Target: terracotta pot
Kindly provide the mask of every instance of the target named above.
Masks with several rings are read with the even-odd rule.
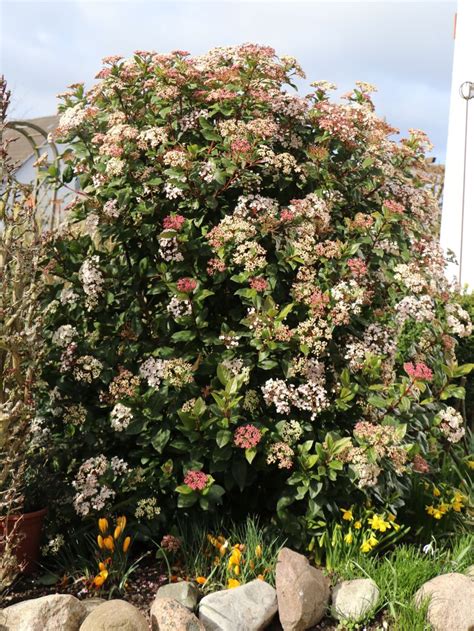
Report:
[[[43,524],[47,509],[45,508],[38,511],[28,513],[21,515],[11,515],[7,517],[0,518],[0,533],[4,534],[6,528],[7,532],[12,531],[15,526],[19,537],[15,552],[19,565],[23,565],[23,572],[28,575],[36,570],[40,554],[40,546]]]

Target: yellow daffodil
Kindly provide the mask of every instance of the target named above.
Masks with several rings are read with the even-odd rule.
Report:
[[[361,529],[362,527],[362,523],[360,521],[356,521],[354,524],[354,528],[357,529]]]
[[[468,460],[467,463],[468,468],[473,469],[474,469],[474,460]]]
[[[340,511],[344,514],[342,516],[343,520],[351,521],[353,520],[353,516],[352,509],[342,509],[341,507]]]
[[[440,490],[435,486],[433,488],[433,494],[435,497],[439,497],[441,494]]]
[[[98,535],[97,538],[97,542],[100,549],[103,549],[104,547],[104,540],[102,536],[100,535]]]
[[[255,548],[255,555],[257,558],[261,558],[262,556],[262,548],[260,544],[258,544]]]
[[[378,544],[378,540],[374,537],[376,536],[371,535],[368,540],[368,542],[372,548],[376,546]]]
[[[114,541],[113,537],[109,535],[105,539],[104,537],[103,543],[106,549],[113,551],[115,546],[114,545]]]
[[[348,532],[344,537],[344,539],[345,543],[350,545],[353,541],[353,537],[352,533]]]
[[[129,536],[127,536],[124,540],[123,542],[122,549],[124,553],[127,552],[131,542],[131,537]]]
[[[373,530],[378,530],[383,533],[387,531],[387,529],[391,528],[391,526],[390,522],[386,521],[380,516],[376,514],[374,514],[374,516],[368,519],[368,522]]]
[[[207,582],[207,578],[202,576],[199,576],[195,579],[198,584],[203,585]]]
[[[230,589],[240,586],[240,582],[236,579],[231,579],[233,578],[229,579],[228,580],[227,588]]]
[[[360,549],[363,553],[367,553],[371,551],[372,547],[369,542],[370,541],[364,540],[361,545],[360,548]]]
[[[100,518],[98,521],[98,523],[99,529],[102,534],[104,534],[107,532],[108,528],[108,520],[105,518]]]

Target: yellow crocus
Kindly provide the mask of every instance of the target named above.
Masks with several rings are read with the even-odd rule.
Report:
[[[122,528],[118,525],[117,525],[114,531],[114,539],[117,540],[120,536],[122,533]]]
[[[238,576],[240,573],[240,567],[239,565],[235,565],[233,568],[233,571],[236,576]]]
[[[104,547],[104,541],[103,537],[99,534],[97,537],[97,542],[100,549],[103,549]]]
[[[121,516],[117,518],[117,527],[119,527],[123,530],[125,530],[126,524],[126,516]]]
[[[227,588],[230,589],[240,586],[240,582],[236,579],[229,578],[228,581]]]
[[[98,523],[99,529],[102,534],[104,534],[107,532],[108,528],[108,520],[105,518],[100,518],[98,521]]]
[[[202,576],[199,576],[195,579],[198,584],[203,585],[207,582],[207,578]]]
[[[124,540],[123,542],[122,549],[124,553],[127,552],[131,542],[131,537],[129,536],[127,536]]]
[[[105,581],[106,579],[102,576],[100,574],[95,577],[93,582],[96,587],[101,587]]]
[[[103,540],[104,545],[108,550],[113,551],[114,549],[114,542],[113,537],[109,535]]]
[[[262,548],[260,544],[258,544],[255,548],[255,555],[257,558],[261,558],[262,556]]]

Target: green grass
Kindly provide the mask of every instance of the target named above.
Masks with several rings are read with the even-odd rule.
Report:
[[[260,523],[257,518],[248,517],[246,521],[238,524],[231,522],[217,521],[210,525],[194,521],[178,523],[178,535],[182,543],[179,556],[184,563],[184,572],[191,581],[201,576],[208,580],[202,587],[203,591],[208,592],[226,588],[231,577],[243,584],[261,576],[270,584],[274,586],[274,575],[277,556],[285,541]],[[237,575],[234,567],[228,567],[233,548],[238,543],[241,547],[241,557]],[[208,535],[216,539],[220,536],[222,540],[222,554],[218,547],[209,541]],[[168,558],[167,563],[172,567],[173,559]],[[159,556],[164,557],[163,551],[159,550]]]
[[[416,592],[425,582],[438,575],[450,572],[464,572],[474,561],[474,535],[462,535],[455,539],[451,547],[446,546],[439,548],[433,547],[432,551],[424,552],[421,547],[412,545],[401,545],[382,557],[361,557],[348,561],[337,570],[337,579],[371,578],[377,585],[380,591],[379,601],[373,611],[368,612],[364,619],[359,622],[369,623],[381,611],[389,624],[389,628],[394,631],[426,631],[431,628],[426,621],[427,601],[418,609],[414,606],[413,599]]]

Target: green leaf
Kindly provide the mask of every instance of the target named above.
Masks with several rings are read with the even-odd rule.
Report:
[[[217,432],[216,438],[216,442],[219,448],[221,448],[228,444],[231,441],[232,437],[232,432],[228,430],[222,429]]]
[[[239,488],[241,492],[245,489],[245,485],[247,473],[247,464],[245,460],[235,459],[232,465],[232,473],[233,477]]]
[[[159,453],[161,453],[168,442],[171,434],[170,430],[166,429],[160,429],[152,440],[151,443],[155,450]]]
[[[253,461],[257,453],[257,452],[256,448],[249,448],[245,449],[245,457],[248,463],[251,464],[252,464]]]
[[[184,330],[174,333],[171,337],[172,340],[177,342],[194,340],[196,337],[196,333],[195,331],[185,330]]]

